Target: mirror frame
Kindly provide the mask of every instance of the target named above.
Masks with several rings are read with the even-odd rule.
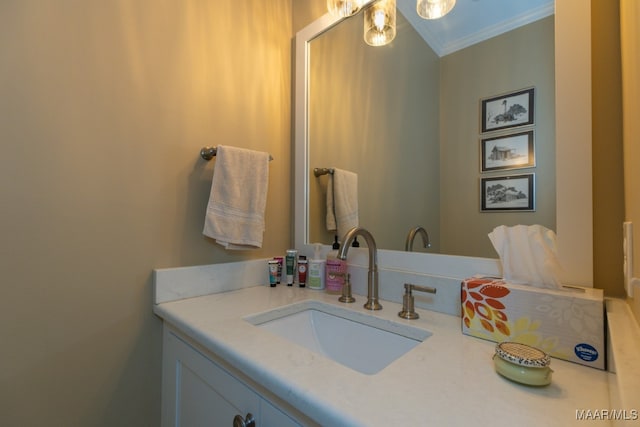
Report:
[[[593,246],[591,112],[591,10],[589,2],[581,0],[564,0],[555,4],[555,54],[556,106],[556,231],[559,259],[564,271],[562,278],[563,283],[593,287]],[[308,153],[308,71],[311,41],[346,18],[338,18],[326,14],[298,32],[295,38],[295,65],[294,180],[294,243],[296,248],[310,251],[311,245],[306,242],[308,231],[308,188],[310,177]],[[401,254],[405,254],[405,258],[435,265],[430,258],[445,257],[453,264],[467,263],[471,270],[479,265],[493,265],[496,261],[488,259],[424,253],[408,255],[400,251],[382,251],[394,254],[393,258],[403,264]]]

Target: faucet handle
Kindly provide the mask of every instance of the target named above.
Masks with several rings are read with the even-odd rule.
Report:
[[[356,301],[352,294],[350,279],[350,274],[345,272],[344,277],[345,279],[344,284],[342,288],[342,296],[337,299],[341,302],[346,303],[352,303]]]
[[[405,292],[403,298],[403,305],[402,310],[398,314],[399,317],[411,320],[420,318],[414,307],[414,297],[412,293],[414,290],[417,291],[435,294],[437,291],[437,289],[430,287],[406,283],[404,284]]]

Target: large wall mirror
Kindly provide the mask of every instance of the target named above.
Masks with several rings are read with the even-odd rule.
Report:
[[[507,30],[489,37],[467,35],[464,46],[455,48],[429,43],[429,33],[413,25],[412,9],[399,0],[396,38],[389,46],[373,47],[364,44],[361,15],[337,21],[328,14],[299,32],[296,43],[296,147],[295,235],[296,245],[318,242],[330,244],[335,236],[325,228],[327,176],[314,177],[313,169],[335,167],[357,172],[359,183],[360,224],[373,232],[380,249],[403,251],[407,231],[419,224],[429,231],[433,253],[492,258],[497,256],[486,234],[498,225],[540,224],[557,231],[559,212],[556,150],[556,52],[554,7],[541,5],[533,19],[521,19]],[[529,87],[535,88],[534,124],[520,129],[511,129],[482,134],[480,127],[481,99]],[[534,173],[534,211],[500,212],[481,212],[481,179]],[[535,165],[527,168],[490,171],[481,171],[482,139],[503,136],[525,130],[534,133]],[[491,2],[458,1],[456,8],[490,6]]]

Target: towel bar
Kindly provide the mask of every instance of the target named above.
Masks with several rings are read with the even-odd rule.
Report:
[[[217,147],[210,147],[206,146],[208,147],[203,147],[200,151],[200,155],[203,159],[208,161],[212,159],[217,153]],[[269,155],[269,161],[273,160],[273,156]]]
[[[317,177],[328,174],[332,174],[334,173],[334,169],[332,168],[314,168],[314,175]]]

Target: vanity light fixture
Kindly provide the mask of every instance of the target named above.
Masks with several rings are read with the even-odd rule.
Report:
[[[456,0],[417,0],[417,7],[416,7],[418,15],[425,19],[436,19],[440,18],[444,16],[452,10],[456,3]]]
[[[327,0],[327,6],[328,10],[332,15],[342,17],[348,17],[353,15],[357,13],[361,8],[365,0]]]
[[[364,39],[367,44],[373,46],[382,46],[388,44],[395,38],[396,32],[396,0],[380,0],[372,5],[364,11]]]

